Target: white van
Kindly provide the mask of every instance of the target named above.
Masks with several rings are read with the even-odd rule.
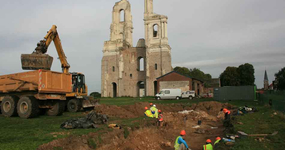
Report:
[[[181,98],[181,89],[162,89],[159,93],[155,95],[155,96],[157,100],[164,99],[177,99],[177,100]]]

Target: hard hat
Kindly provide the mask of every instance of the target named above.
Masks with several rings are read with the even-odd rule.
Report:
[[[154,104],[152,103],[148,104],[151,106]]]
[[[153,106],[154,107],[156,107],[155,103]]]
[[[163,111],[159,110],[157,111],[160,113]]]
[[[185,130],[181,130],[180,135],[184,136],[185,134],[186,136],[186,131]]]
[[[225,113],[228,111],[225,107],[223,110],[224,114]]]
[[[216,137],[216,140],[221,140],[221,138],[220,137]]]
[[[145,107],[145,110],[149,109],[147,108],[149,107]]]
[[[211,140],[209,139],[206,140],[207,143],[211,143]]]

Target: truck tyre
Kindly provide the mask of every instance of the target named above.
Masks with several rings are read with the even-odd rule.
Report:
[[[17,103],[19,99],[17,96],[5,96],[2,101],[1,106],[1,111],[3,115],[3,116],[8,117],[16,116],[17,114]]]
[[[70,100],[69,100],[67,104],[67,108],[69,112],[76,112],[80,111],[82,107],[80,101],[81,100],[76,99],[72,99]]]
[[[24,96],[26,97],[21,97],[19,101],[18,100],[17,109],[18,115],[22,118],[28,119],[26,118],[32,118],[38,116],[39,112],[39,105],[37,99],[36,99],[33,97],[28,97]]]
[[[63,114],[65,107],[65,101],[57,101],[52,104],[52,108],[48,109],[46,113],[47,115],[52,116],[59,116]]]
[[[181,99],[177,96],[176,99],[177,100]]]
[[[191,96],[189,96],[189,99],[192,100],[194,98]]]

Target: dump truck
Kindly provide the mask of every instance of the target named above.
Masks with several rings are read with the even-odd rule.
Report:
[[[1,76],[4,80],[0,80],[0,88],[2,85],[2,93],[0,89],[0,96],[1,110],[3,115],[9,117],[16,114],[9,115],[8,111],[11,107],[15,111],[17,108],[17,99],[21,99],[22,95],[26,95],[31,99],[35,99],[32,101],[38,101],[40,110],[47,109],[47,115],[55,115],[49,112],[52,111],[58,106],[66,108],[71,112],[76,112],[81,110],[81,108],[88,108],[93,107],[99,102],[88,96],[88,89],[85,83],[85,77],[83,73],[75,72],[69,72],[70,65],[67,61],[67,58],[63,50],[62,46],[57,30],[57,26],[53,25],[51,29],[47,33],[43,40],[40,41],[35,49],[32,54],[22,54],[21,56],[22,70],[35,70],[39,72],[52,72],[47,74],[49,75],[44,79],[51,79],[45,81],[45,84],[41,84],[37,81],[29,82],[33,79],[26,79],[31,75],[24,75],[27,74],[32,74],[36,72],[34,71]],[[53,62],[53,58],[46,53],[50,44],[53,40],[61,63],[62,70],[63,72],[61,73],[50,71]],[[44,101],[35,96],[42,93],[42,92],[39,86],[38,89],[32,88],[28,90],[27,89],[21,90],[23,87],[27,87],[33,86],[39,85],[43,86],[52,85],[48,87],[53,89],[46,94],[53,95],[53,96],[58,95],[64,96],[59,99],[47,99]],[[6,97],[11,97],[8,99],[15,99],[13,103],[11,101],[3,103]],[[59,84],[63,87],[71,87],[63,90],[55,85]],[[60,74],[62,77],[69,76],[68,78],[58,78],[53,75]],[[14,85],[9,90],[5,88],[11,86],[9,85]],[[35,115],[27,115],[30,117],[22,117],[25,118],[29,118]],[[61,110],[60,112],[54,114],[58,115],[62,114]],[[35,74],[30,76],[34,77],[33,78],[37,76]],[[27,92],[33,95],[27,95]],[[55,104],[57,105],[51,105],[50,103]],[[20,118],[22,116],[19,114]],[[54,89],[53,86],[56,86]],[[20,87],[16,87],[20,85]]]
[[[30,118],[35,117],[40,113],[40,109],[45,110],[48,115],[53,116],[61,115],[64,111],[65,107],[66,93],[72,93],[72,87],[71,82],[72,75],[56,72],[45,70],[36,70],[27,72],[4,75],[0,76],[0,95],[1,111],[3,116],[9,117],[18,115],[22,118]]]

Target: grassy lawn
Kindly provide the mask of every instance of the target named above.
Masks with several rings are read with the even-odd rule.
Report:
[[[119,106],[126,105],[131,105],[140,102],[150,102],[158,104],[170,104],[181,103],[185,104],[186,103],[191,104],[206,101],[213,101],[213,99],[212,98],[198,99],[189,100],[189,99],[171,100],[157,100],[152,97],[138,98],[127,98],[122,97],[124,98],[100,98],[100,103],[102,104],[115,105]]]
[[[98,130],[105,130],[106,126],[103,126],[97,129],[86,129],[64,130],[60,128],[60,124],[69,119],[84,116],[86,115],[82,113],[64,113],[64,115],[58,117],[42,116],[32,119],[22,119],[18,117],[6,118],[0,115],[0,150],[27,150],[36,149],[38,146],[56,139],[66,137],[72,135],[80,135],[87,134],[91,132],[98,132]],[[268,140],[262,143],[258,142],[253,138],[240,139],[233,148],[235,150],[248,150],[267,149],[277,149],[284,148],[285,130],[285,125],[284,118],[277,115],[273,115],[274,111],[268,108],[260,107],[256,101],[221,101],[224,103],[229,103],[238,106],[248,105],[249,106],[258,108],[260,112],[237,117],[237,120],[244,123],[243,125],[235,125],[236,130],[240,130],[249,134],[252,133],[272,133],[276,131],[280,132],[276,136],[268,137]],[[130,105],[139,102],[152,102],[162,104],[182,103],[188,105],[195,103],[206,101],[211,101],[214,99],[198,99],[190,100],[186,99],[180,100],[162,100],[158,101],[152,98],[148,97],[146,98],[101,98],[101,104],[118,105],[118,106],[125,105]],[[120,125],[125,126],[132,127],[140,124],[142,118],[125,119],[111,118],[111,120],[116,120],[121,122]],[[51,133],[60,133],[55,136]]]
[[[256,138],[257,137],[253,137],[241,138],[243,139],[237,141],[237,143],[233,148],[233,150],[262,150],[260,149],[269,150],[273,150],[284,149],[285,147],[284,138],[285,140],[285,125],[284,116],[280,115],[274,115],[274,110],[267,108],[258,107],[259,111],[259,112],[248,114],[241,116],[237,117],[237,121],[244,123],[242,124],[244,125],[239,124],[235,124],[235,130],[238,131],[242,131],[248,134],[270,134],[276,131],[280,132],[276,135],[267,137],[264,141],[260,142],[255,140]]]
[[[95,132],[100,129],[92,129],[64,130],[60,128],[60,124],[64,121],[69,119],[78,117],[83,115],[83,113],[64,113],[64,115],[57,117],[45,116],[41,116],[37,118],[31,119],[22,119],[18,117],[6,118],[0,115],[0,150],[27,150],[36,149],[40,144],[47,143],[55,139],[61,138],[65,137],[69,135],[79,135],[86,134],[90,132]],[[55,138],[51,133],[55,132],[62,132],[63,135],[58,135]]]

